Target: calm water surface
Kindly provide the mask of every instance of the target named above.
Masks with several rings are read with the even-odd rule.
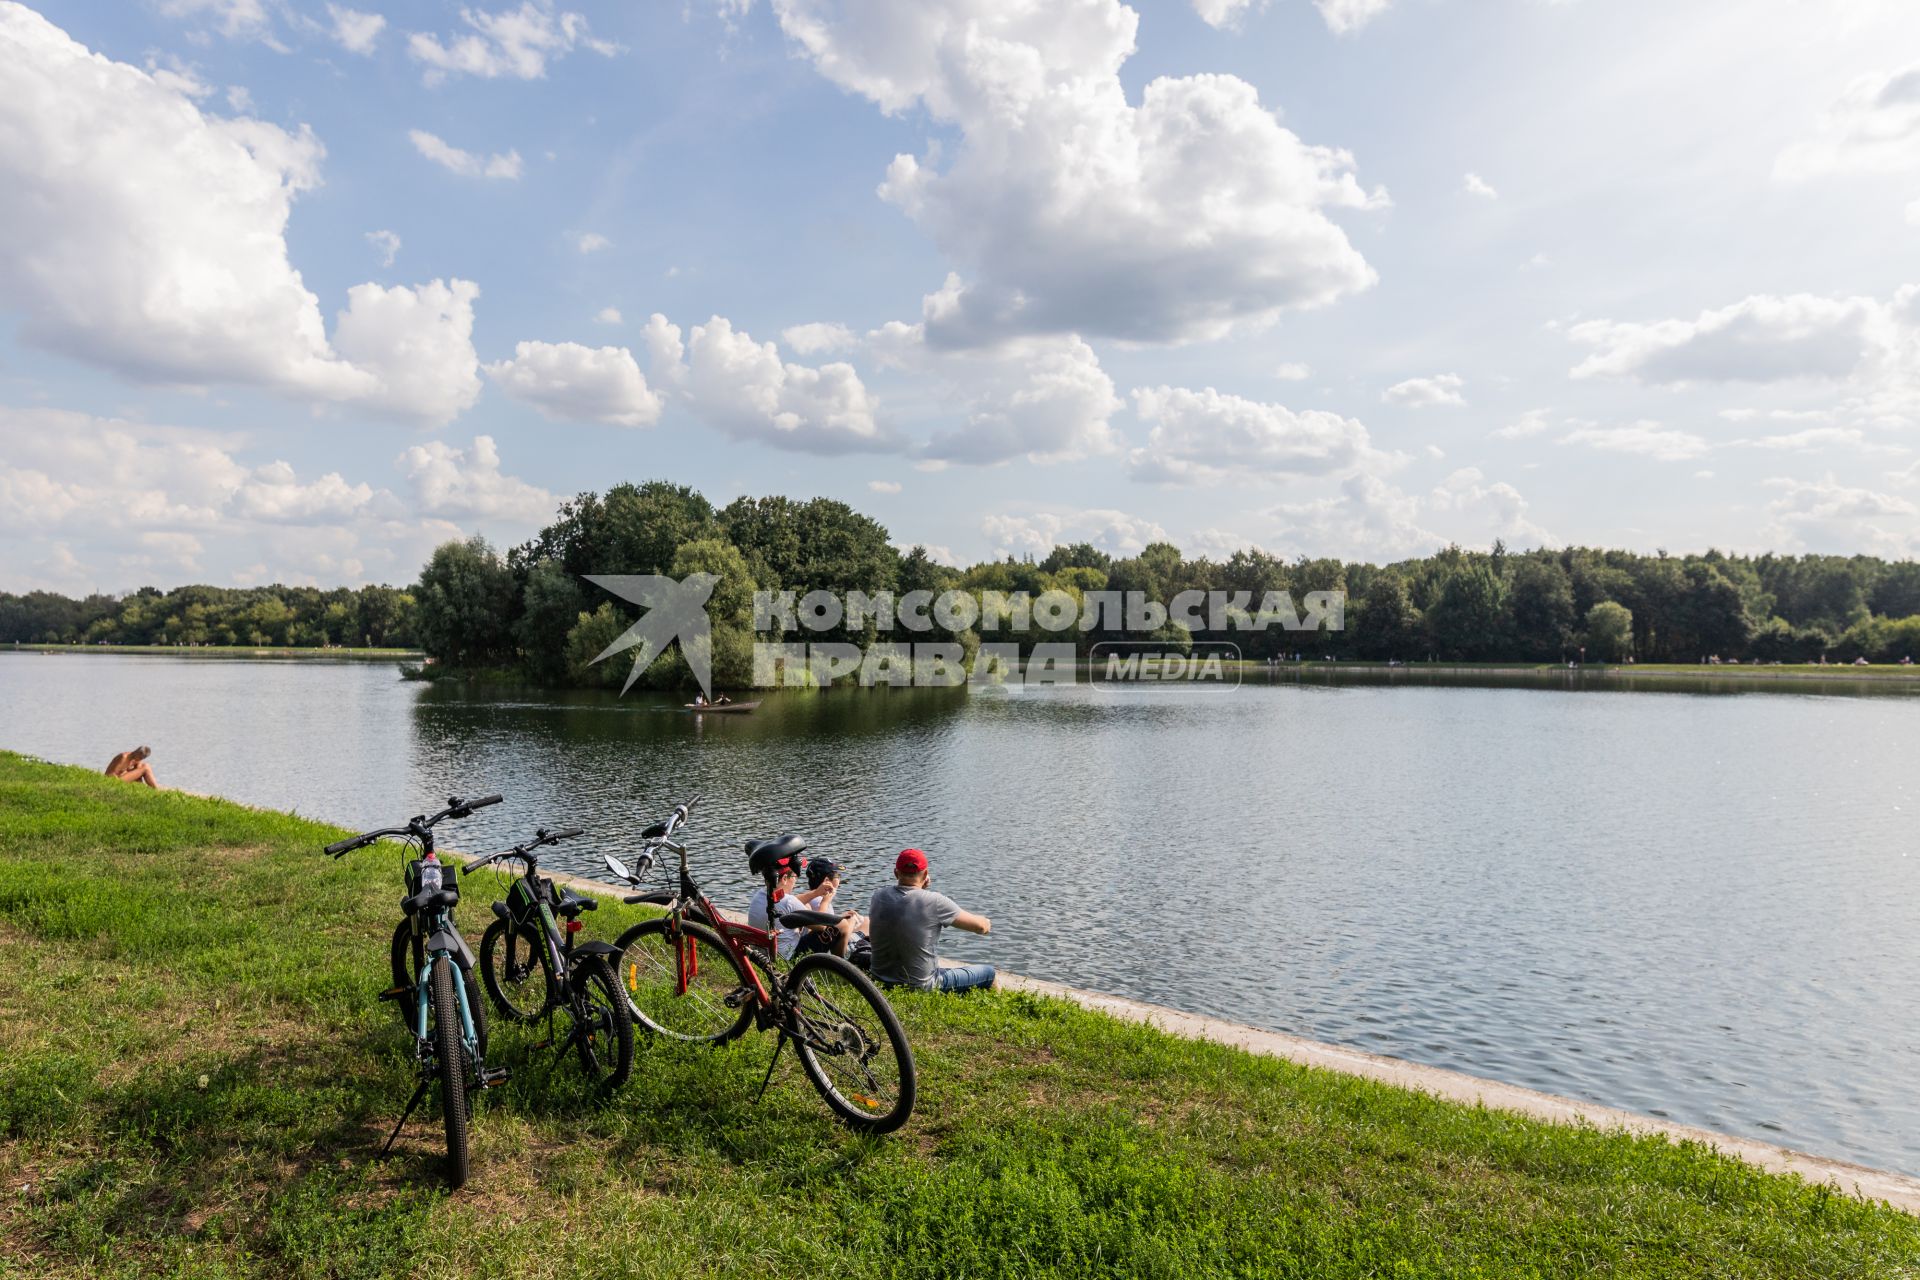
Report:
[[[463,691],[401,682],[392,665],[0,653],[0,747],[99,768],[113,752],[146,741],[163,782],[363,827],[396,823],[456,792],[503,791],[509,802],[457,827],[452,847],[495,848],[543,824],[587,827],[571,864],[593,872],[600,851],[631,851],[638,828],[693,791],[707,794],[690,832],[698,872],[720,899],[745,904],[743,839],[797,830],[849,869],[850,887],[862,901],[903,844],[929,849],[938,886],[996,921],[992,940],[950,935],[948,951],[1015,971],[1200,1011],[1916,1174],[1920,1167],[1920,833],[1915,830],[1920,698],[1679,692],[1293,682],[1234,691],[1118,695],[1079,687],[1010,697],[928,690],[773,697],[755,715],[692,717],[662,699]]]

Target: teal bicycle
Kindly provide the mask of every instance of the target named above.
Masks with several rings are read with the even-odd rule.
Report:
[[[395,932],[391,954],[394,982],[379,998],[397,1003],[403,1023],[413,1036],[418,1084],[382,1151],[389,1151],[405,1124],[437,1080],[440,1085],[447,1150],[447,1178],[453,1188],[464,1186],[469,1174],[468,1128],[472,1094],[507,1082],[507,1070],[485,1065],[486,1021],[474,977],[475,960],[452,919],[460,897],[455,865],[438,861],[432,829],[443,820],[469,817],[474,810],[501,802],[499,794],[469,801],[450,798],[447,808],[431,817],[417,816],[403,826],[370,831],[325,847],[325,852],[336,858],[382,839],[393,838],[413,844],[418,856],[407,860],[404,870],[407,896],[400,903],[404,917]]]

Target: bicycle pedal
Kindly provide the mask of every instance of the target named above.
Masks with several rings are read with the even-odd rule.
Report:
[[[480,1087],[484,1089],[501,1086],[508,1082],[510,1075],[509,1067],[501,1066],[482,1068],[479,1074]]]
[[[751,989],[746,987],[740,987],[731,992],[723,999],[723,1003],[726,1007],[736,1009],[747,1003],[753,996]]]
[[[396,1001],[402,999],[411,993],[412,988],[407,986],[396,986],[382,992],[376,997],[377,1001]]]

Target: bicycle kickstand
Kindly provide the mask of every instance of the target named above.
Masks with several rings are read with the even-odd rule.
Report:
[[[788,1035],[783,1029],[777,1038],[775,1051],[770,1059],[766,1075],[763,1079],[762,1083],[754,1098],[755,1104],[759,1101],[770,1083],[773,1072],[781,1051],[787,1041]]]
[[[409,1118],[427,1092],[431,1081],[424,1077],[417,1086],[401,1116],[382,1149],[382,1155],[388,1154],[393,1144]]]

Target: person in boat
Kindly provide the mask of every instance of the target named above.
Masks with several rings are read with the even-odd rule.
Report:
[[[151,753],[149,746],[141,745],[134,749],[116,754],[104,770],[106,776],[130,782],[141,782],[153,789],[159,789],[152,767],[147,761]]]
[[[983,963],[942,967],[937,962],[938,938],[947,926],[984,936],[991,933],[991,919],[962,910],[954,900],[929,888],[929,861],[923,851],[911,848],[902,850],[895,861],[895,883],[875,890],[868,908],[873,978],[886,985],[952,992],[992,987],[997,976],[993,965]]]
[[[697,708],[701,708],[709,705],[706,696],[702,693],[695,695],[692,705]]]

